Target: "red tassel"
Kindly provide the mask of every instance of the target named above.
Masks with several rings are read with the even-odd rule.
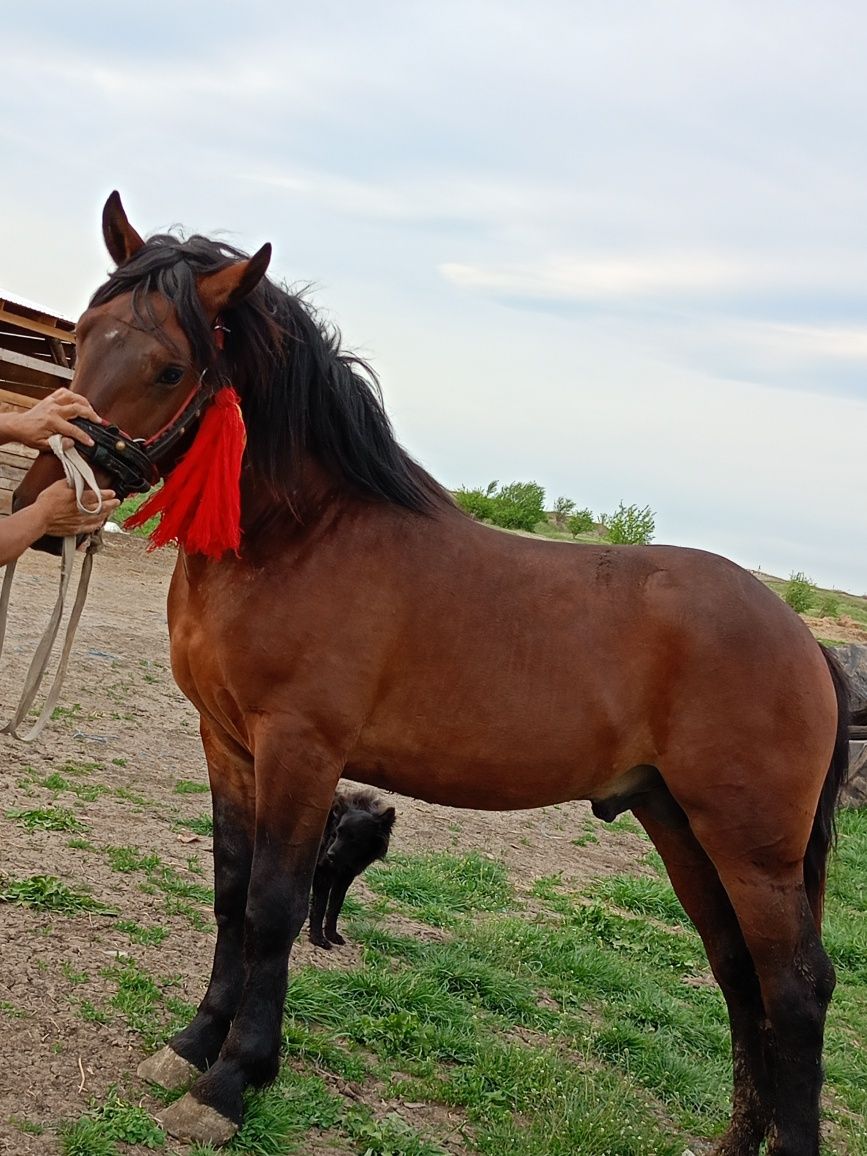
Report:
[[[241,464],[246,441],[246,433],[238,395],[232,387],[220,389],[205,412],[191,447],[167,477],[163,486],[146,500],[124,523],[125,528],[137,528],[156,515],[160,515],[160,521],[150,535],[151,549],[175,542],[188,553],[200,553],[216,559],[231,549],[237,556],[240,545],[240,482]]]

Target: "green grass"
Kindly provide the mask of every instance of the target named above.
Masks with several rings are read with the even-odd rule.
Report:
[[[136,806],[143,807],[150,805],[150,801],[145,797],[125,787],[119,787],[114,789],[113,793],[115,797],[123,801],[132,803]]]
[[[148,1150],[156,1150],[164,1147],[166,1140],[165,1134],[142,1107],[123,1100],[115,1090],[111,1090],[103,1103],[93,1105],[88,1113],[73,1123],[68,1124],[61,1134],[61,1150],[65,1156],[121,1156],[117,1144],[138,1145]]]
[[[52,806],[37,809],[6,812],[6,817],[14,821],[20,826],[30,831],[42,830],[49,831],[79,832],[85,829],[85,825],[79,820],[75,814],[67,809]]]
[[[123,1018],[131,1029],[139,1034],[147,1048],[153,1049],[167,1036],[180,1029],[195,1014],[193,1007],[175,998],[171,993],[180,981],[177,976],[154,977],[134,959],[126,958],[103,970],[102,976],[114,984],[116,989],[109,1003]]]
[[[111,516],[111,520],[120,525],[129,517],[136,512],[153,491],[146,494],[134,494],[124,500],[115,512]],[[159,519],[155,517],[129,532],[136,536],[147,537],[158,523]]]
[[[85,1022],[103,1025],[108,1024],[111,1020],[111,1015],[103,1009],[98,1007],[88,1000],[81,1000],[78,1006],[80,1018]]]
[[[61,966],[61,971],[64,976],[71,984],[76,985],[86,982],[89,974],[85,971],[80,971],[75,968],[68,962],[64,962]]]
[[[248,1096],[245,1125],[225,1151],[252,1156],[304,1153],[317,1136],[345,1151],[373,1156],[436,1156],[457,1150],[484,1156],[675,1156],[720,1132],[727,1121],[731,1076],[727,1017],[721,995],[709,979],[704,951],[664,878],[660,861],[646,842],[648,875],[615,875],[576,891],[555,874],[537,880],[529,897],[515,892],[502,865],[480,855],[395,856],[368,874],[377,899],[346,905],[346,935],[361,954],[348,968],[291,967],[282,1034],[283,1061],[275,1084]],[[867,1112],[867,814],[848,812],[840,817],[840,845],[829,876],[826,942],[838,971],[838,987],[829,1020],[826,1050],[829,1151],[867,1156],[863,1121]],[[123,1020],[149,1050],[155,1048],[193,1014],[179,999],[176,979],[150,974],[140,963],[125,958],[103,972],[114,992],[91,1014]],[[124,1139],[112,1130],[130,1106],[115,1096],[113,1110],[102,1117],[94,1107],[64,1133],[63,1152],[118,1155]],[[161,865],[140,866],[149,886],[175,904],[204,902],[206,888]],[[389,921],[395,910],[438,929],[432,936],[396,932]],[[212,1156],[213,1149],[194,1145],[189,1156]],[[347,1084],[356,1090],[351,1097],[337,1094]]]
[[[143,853],[131,846],[114,846],[105,848],[105,853],[111,870],[121,873],[130,873],[140,871],[152,871],[159,867],[161,862],[159,856],[153,853]]]
[[[34,875],[19,879],[7,879],[0,881],[0,901],[58,914],[73,915],[91,912],[107,913],[108,909],[86,892],[68,886],[56,877],[49,875]]]
[[[202,816],[189,819],[180,819],[176,820],[176,826],[191,830],[193,833],[206,837],[213,837],[213,818],[209,815],[202,815]]]
[[[60,775],[85,776],[104,769],[101,764],[94,762],[75,762],[71,761],[64,764],[61,768]]]
[[[28,1018],[28,1013],[6,1000],[0,1000],[0,1013],[14,1019],[21,1019]]]
[[[512,892],[503,864],[475,854],[460,856],[444,853],[433,853],[419,857],[394,856],[387,866],[378,866],[368,871],[367,880],[372,889],[412,909],[419,918],[436,926],[451,926],[457,917],[469,913],[504,910],[511,902]]]
[[[214,894],[211,888],[197,881],[186,879],[172,867],[165,865],[157,854],[142,852],[132,846],[116,846],[103,848],[109,865],[113,871],[123,874],[144,873],[147,881],[140,884],[140,889],[149,894],[164,893],[166,914],[183,916],[197,931],[207,931],[211,924],[210,918],[204,915],[199,905],[213,906]],[[158,946],[168,933],[160,927],[145,928],[130,920],[121,920],[114,926],[129,935],[132,940],[147,946]],[[191,875],[202,876],[202,867],[192,856],[186,866]]]
[[[179,780],[176,784],[174,790],[175,794],[208,794],[210,789],[208,784],[189,780]]]
[[[168,936],[168,930],[160,926],[145,927],[132,920],[117,920],[114,924],[115,929],[128,935],[132,941],[145,946],[159,946]]]
[[[90,841],[83,838],[72,838],[67,841],[66,846],[70,848],[80,850],[92,852],[98,852],[99,848]]]
[[[9,1123],[21,1132],[25,1134],[39,1136],[45,1132],[45,1127],[40,1123],[23,1118],[14,1116],[9,1118]]]
[[[94,801],[103,795],[109,793],[109,789],[101,784],[76,782],[65,778],[56,772],[36,782],[39,786],[57,793],[65,791],[71,792],[78,798],[85,802],[90,802]]]

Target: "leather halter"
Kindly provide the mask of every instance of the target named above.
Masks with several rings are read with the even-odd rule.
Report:
[[[100,468],[110,476],[116,496],[122,500],[134,493],[146,493],[165,475],[164,464],[171,451],[199,418],[206,407],[213,399],[219,387],[205,384],[205,369],[181,406],[165,425],[147,439],[133,438],[115,424],[101,425],[84,418],[75,418],[72,423],[86,432],[93,440],[93,446],[77,445],[78,451],[91,466]],[[218,317],[213,326],[216,349],[222,351],[224,327]]]

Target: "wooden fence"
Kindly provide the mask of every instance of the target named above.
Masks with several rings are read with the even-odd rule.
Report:
[[[36,306],[5,296],[0,291],[0,413],[26,410],[55,389],[72,381],[75,356],[75,337],[73,324]],[[12,495],[36,455],[35,451],[18,444],[0,445],[0,516],[11,512]]]

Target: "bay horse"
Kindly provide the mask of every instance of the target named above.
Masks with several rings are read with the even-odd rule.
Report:
[[[239,396],[248,435],[241,484],[242,549],[216,560],[179,550],[168,599],[173,676],[198,711],[213,800],[216,942],[210,983],[193,1021],[141,1067],[140,1075],[169,1087],[193,1086],[160,1117],[168,1131],[183,1139],[225,1143],[242,1120],[244,1090],[276,1076],[289,951],[305,919],[320,837],[341,776],[439,804],[492,810],[530,808],[585,798],[605,820],[629,808],[648,832],[701,939],[729,1009],[733,1057],[733,1111],[716,1156],[755,1156],[764,1139],[772,1156],[817,1156],[824,1020],[836,977],[819,935],[835,803],[847,769],[845,677],[794,612],[749,573],[713,554],[686,548],[579,545],[514,536],[471,520],[395,440],[374,379],[307,302],[267,279],[268,245],[252,257],[202,236],[139,236],[113,193],[102,215],[105,241],[116,267],[80,319],[75,387],[104,418],[144,440],[168,426],[204,381],[231,381]],[[18,490],[16,506],[27,504],[58,473],[53,459],[38,458]]]

